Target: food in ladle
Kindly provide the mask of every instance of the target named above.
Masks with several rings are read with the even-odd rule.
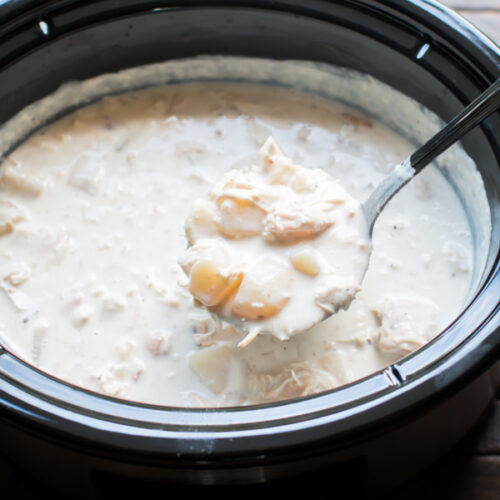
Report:
[[[349,306],[358,290],[368,263],[370,243],[360,204],[336,180],[320,169],[310,169],[297,165],[280,150],[273,137],[269,137],[261,149],[260,161],[244,170],[234,169],[227,172],[205,197],[196,201],[186,221],[186,232],[190,245],[179,261],[189,280],[188,289],[196,301],[224,319],[235,324],[248,335],[238,344],[244,347],[260,333],[271,334],[282,340],[309,329],[327,316]]]

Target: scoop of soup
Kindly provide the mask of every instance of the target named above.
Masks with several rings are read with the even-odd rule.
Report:
[[[182,268],[189,277],[189,291],[197,301],[222,318],[235,324],[248,335],[238,344],[244,347],[260,333],[269,333],[282,340],[309,329],[327,316],[349,306],[357,292],[368,263],[370,244],[367,228],[359,202],[350,196],[343,187],[323,170],[305,168],[295,164],[281,152],[271,136],[262,147],[260,163],[245,170],[230,170],[210,191],[208,196],[196,201],[186,223],[186,232],[190,245],[180,261]]]

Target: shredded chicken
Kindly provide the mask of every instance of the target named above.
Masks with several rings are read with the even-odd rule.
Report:
[[[279,371],[275,373],[253,374],[249,374],[248,381],[248,389],[251,399],[257,403],[261,403],[288,399],[305,396],[334,388],[339,384],[334,375],[328,371],[309,362],[304,361],[302,362],[296,362],[285,366]]]
[[[439,331],[437,321],[439,309],[435,303],[421,297],[401,297],[385,296],[373,310],[379,324],[378,335],[376,339],[376,345],[382,352],[400,357],[404,356],[423,346]]]

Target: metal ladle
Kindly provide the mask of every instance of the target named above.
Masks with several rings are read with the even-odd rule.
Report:
[[[442,129],[393,170],[376,188],[369,197],[362,205],[363,212],[369,228],[369,234],[371,238],[374,225],[380,213],[395,194],[439,155],[464,136],[469,131],[494,112],[500,108],[500,78],[467,106]]]

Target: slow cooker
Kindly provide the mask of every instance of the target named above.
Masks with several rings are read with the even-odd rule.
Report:
[[[321,484],[332,492],[347,490],[351,496],[378,494],[415,475],[451,447],[472,426],[490,402],[500,369],[499,252],[500,230],[500,113],[495,113],[462,141],[466,152],[475,160],[484,182],[491,214],[492,232],[481,278],[468,307],[447,329],[425,347],[388,368],[347,386],[306,398],[266,405],[219,409],[193,409],[152,406],[104,397],[66,384],[22,362],[5,348],[0,348],[0,436],[2,449],[11,459],[52,488],[72,498],[107,498],[117,494],[195,491],[207,496],[211,486],[245,486],[245,493],[254,495],[260,485],[276,486],[282,494],[300,484]],[[366,73],[413,98],[446,121],[500,76],[500,49],[456,13],[431,0],[229,0],[223,1],[121,0],[81,1],[69,0],[12,0],[0,3],[0,122],[4,122],[28,105],[56,90],[61,84],[145,64],[204,55],[226,55],[326,63]]]

